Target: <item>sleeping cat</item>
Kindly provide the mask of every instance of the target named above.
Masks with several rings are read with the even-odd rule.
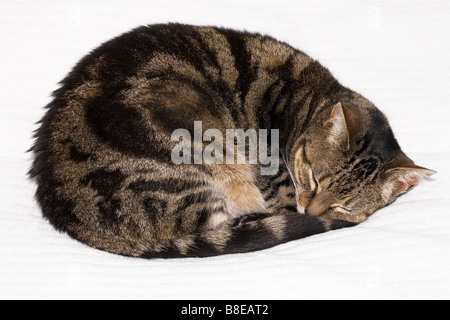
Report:
[[[142,258],[200,257],[259,250],[304,237],[357,224],[365,220],[376,210],[391,203],[418,182],[420,177],[431,175],[435,172],[415,165],[401,150],[384,115],[367,99],[338,83],[328,70],[307,55],[268,36],[213,27],[200,27],[176,24],[143,26],[105,43],[84,58],[63,81],[40,124],[32,151],[35,157],[29,174],[38,184],[36,197],[46,218],[59,230],[90,246],[118,254]],[[275,154],[279,165],[273,174],[261,174],[262,163],[239,162],[175,164],[173,160],[173,151],[177,144],[171,133],[181,128],[194,135],[194,122],[202,123],[202,134],[212,128],[225,133],[227,129],[277,130],[278,138]],[[248,147],[237,152],[239,156],[248,156]]]

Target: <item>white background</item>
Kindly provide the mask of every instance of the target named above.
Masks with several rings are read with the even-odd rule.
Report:
[[[445,0],[373,1],[216,0],[102,1],[61,1],[1,0],[0,6],[0,298],[113,298],[184,299],[203,298],[210,299],[355,298],[450,298],[450,160],[450,2]],[[392,205],[379,211],[366,222],[354,228],[332,232],[289,243],[260,252],[203,259],[161,260],[141,260],[116,256],[89,248],[54,230],[43,218],[33,197],[36,186],[25,177],[31,160],[26,151],[32,144],[31,133],[44,113],[43,107],[51,100],[50,93],[80,58],[101,43],[136,26],[170,21],[204,25],[216,25],[267,33],[304,51],[329,68],[342,83],[369,98],[387,115],[403,150],[418,164],[438,171],[437,175],[423,182]]]

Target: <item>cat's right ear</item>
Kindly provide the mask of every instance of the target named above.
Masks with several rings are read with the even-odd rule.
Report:
[[[383,196],[388,199],[392,197],[396,197],[404,193],[419,182],[420,179],[427,176],[430,176],[436,173],[436,171],[415,165],[413,161],[406,156],[402,155],[392,162],[386,170],[384,176],[385,181],[383,191]]]
[[[333,106],[331,114],[328,119],[324,122],[324,126],[328,131],[328,136],[327,140],[328,142],[345,150],[345,151],[349,150],[350,146],[350,138],[346,120],[342,105],[340,102]]]

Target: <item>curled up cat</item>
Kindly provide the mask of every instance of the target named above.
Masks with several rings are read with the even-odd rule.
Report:
[[[90,246],[116,254],[142,258],[201,257],[255,251],[330,230],[353,226],[366,220],[374,211],[391,203],[417,183],[421,177],[432,175],[434,171],[418,166],[402,152],[384,115],[367,99],[340,84],[327,69],[305,54],[268,36],[214,27],[201,27],[177,24],[164,24],[140,27],[103,44],[81,60],[62,82],[35,134],[36,140],[31,150],[35,157],[29,174],[37,183],[36,197],[46,218],[59,230]]]

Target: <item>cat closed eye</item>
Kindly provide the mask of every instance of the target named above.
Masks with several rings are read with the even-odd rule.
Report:
[[[319,185],[315,177],[314,176],[313,174],[312,176],[311,193],[311,197],[313,197],[317,194],[319,187]]]
[[[342,213],[344,214],[349,213],[352,211],[350,210],[346,207],[339,204],[333,204],[329,206],[331,207],[330,208],[334,211],[338,213]]]
[[[317,193],[319,189],[319,184],[312,170],[313,169],[309,169],[310,189],[311,190],[310,197],[313,198]]]

